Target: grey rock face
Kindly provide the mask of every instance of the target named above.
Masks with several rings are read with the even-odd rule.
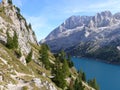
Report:
[[[6,32],[10,32],[9,33],[12,38],[14,34],[14,32],[16,32],[18,37],[19,47],[22,53],[22,54],[26,55],[30,52],[31,48],[30,42],[31,43],[37,44],[37,41],[33,31],[29,26],[24,18],[20,13],[17,8],[13,5],[7,3],[7,0],[2,0],[2,2],[0,4],[0,12],[1,10],[0,14],[1,12],[0,17],[0,42],[6,43],[7,37]]]
[[[110,11],[103,11],[105,12],[98,13],[94,16],[72,16],[69,18],[63,23],[58,27],[51,32],[45,39],[40,42],[40,43],[44,43],[48,44],[53,52],[54,52],[58,51],[62,49],[67,50],[67,49],[78,45],[82,42],[86,43],[87,42],[94,42],[92,43],[98,46],[96,47],[100,47],[108,44],[112,42],[113,41],[115,41],[120,38],[120,13],[117,13],[113,15],[112,14]]]

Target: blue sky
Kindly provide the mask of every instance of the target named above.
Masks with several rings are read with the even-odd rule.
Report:
[[[13,0],[13,3],[21,9],[22,16],[23,15],[26,19],[28,23],[29,21],[32,25],[34,31],[35,31],[37,38],[38,41],[46,37],[49,33],[63,22],[69,17],[73,15],[95,15],[95,13],[107,10],[109,10],[113,13],[118,12],[120,11],[120,0]]]

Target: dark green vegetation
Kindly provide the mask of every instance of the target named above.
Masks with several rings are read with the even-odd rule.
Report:
[[[83,43],[81,42],[79,46],[75,47],[72,47],[67,50],[68,51],[70,55],[77,56],[85,57],[98,59],[111,63],[116,64],[120,64],[120,52],[117,48],[117,46],[120,46],[118,45],[117,45],[113,43],[112,43],[109,45],[103,46],[98,48],[98,46],[92,45],[92,42]]]
[[[12,4],[12,0],[8,0],[8,3],[11,4]]]
[[[16,56],[18,57],[16,58],[20,58],[22,55],[22,54],[20,49],[15,49],[14,51]]]
[[[78,77],[75,81],[74,85],[72,90],[84,90],[85,86],[82,85],[82,82]]]
[[[60,53],[55,55],[56,60],[54,65],[53,68],[52,73],[56,76],[52,79],[53,81],[54,82],[55,82],[58,87],[65,88],[65,86],[67,86],[66,80],[65,80],[68,76],[69,78],[70,72],[70,68],[68,64],[68,62],[65,57],[66,57],[65,52],[61,51]]]
[[[81,69],[78,73],[78,77],[77,77],[73,86],[73,89],[71,90],[84,90],[85,88],[85,86],[83,86],[82,81],[87,82],[89,86],[90,86],[97,90],[101,90],[99,89],[99,85],[97,83],[95,78],[91,80],[86,81],[86,76],[84,72],[83,73]]]
[[[26,58],[26,62],[29,63],[32,59],[32,49],[27,56]]]
[[[8,47],[10,49],[17,49],[18,47],[18,38],[16,32],[14,32],[14,36],[12,37],[11,38],[8,32],[7,33],[7,42],[6,47]]]
[[[16,33],[17,32],[14,32],[14,36],[12,37],[11,38],[8,32],[7,33],[7,40],[6,47],[9,49],[13,49],[15,54],[17,57],[18,58],[20,58],[22,55],[21,51],[18,47],[18,37]]]
[[[84,83],[86,82],[86,78],[85,73],[80,70],[77,74],[77,71],[73,77],[73,72],[71,71],[73,67],[73,62],[71,60],[70,55],[68,55],[63,51],[62,51],[58,53],[53,55],[53,56],[51,57],[55,59],[53,63],[51,63],[50,58],[50,52],[49,48],[46,44],[42,44],[39,48],[39,58],[40,62],[42,62],[44,67],[47,68],[45,69],[51,71],[51,73],[54,77],[50,79],[57,85],[57,86],[63,89],[65,89],[65,88],[69,90],[85,90],[86,87],[83,85],[83,81]],[[7,45],[8,49],[14,50],[15,54],[18,57],[16,58],[20,58],[22,56],[21,51],[22,50],[17,49],[18,47],[18,38],[16,33],[14,31],[14,36],[12,37],[10,37],[8,31],[7,33],[7,42],[6,47]],[[32,57],[33,51],[31,48],[31,50],[27,56],[26,57],[26,63],[28,63],[28,64],[32,61]],[[96,88],[96,90],[99,90],[97,85],[96,80],[89,80],[88,82],[91,87]],[[67,79],[70,79],[70,82],[67,81]],[[72,78],[75,77],[77,78]]]
[[[54,77],[53,79],[52,77],[52,81],[59,87],[63,89],[68,88],[68,90],[84,90],[85,88],[85,87],[82,83],[82,82],[86,82],[86,76],[84,72],[83,73],[81,69],[76,75],[77,78],[75,79],[73,79],[72,75],[71,70],[73,67],[73,62],[71,60],[70,55],[67,55],[63,50],[60,52],[56,54],[54,54],[55,61],[53,62],[55,63],[51,63],[49,59],[49,48],[46,44],[42,44],[41,47],[40,52],[39,50],[40,56],[40,61],[42,61],[42,64],[43,62],[45,68],[51,70],[51,72]],[[70,79],[70,83],[68,83],[66,79],[70,78],[68,79]],[[94,86],[93,87],[94,89]]]
[[[13,39],[14,45],[13,43],[14,48],[18,48],[18,37],[16,32],[14,32],[14,36]]]
[[[89,85],[97,90],[99,90],[99,87],[97,83],[95,78],[92,80],[88,80],[88,83]]]
[[[107,61],[111,63],[115,63],[120,64],[120,51],[115,47],[117,46],[107,46],[100,48],[96,50],[96,51],[91,53],[86,56],[91,57],[92,57],[96,58]]]
[[[78,70],[78,75],[79,79],[85,81],[86,83],[86,77],[85,73],[81,70],[79,72]]]
[[[72,89],[70,90],[84,90],[85,86],[83,86],[82,81],[86,82],[86,77],[84,73],[83,71],[82,73],[81,69],[78,73],[78,76],[75,81]]]
[[[66,56],[64,52],[63,51],[58,54],[56,54],[54,55],[55,59],[55,60],[54,64],[50,63],[49,58],[49,48],[46,44],[42,44],[41,47],[40,51],[38,52],[42,55],[40,55],[40,59],[43,63],[44,64],[46,69],[51,69],[52,70],[52,74],[55,76],[52,80],[54,81],[52,82],[55,82],[57,86],[61,88],[65,88],[67,86],[67,82],[66,82],[65,78],[69,77],[70,73],[69,69],[70,69],[68,64],[68,60],[66,60],[65,56],[66,58]]]
[[[49,49],[47,45],[43,44],[42,46],[41,44],[41,50],[38,52],[41,54],[40,59],[43,63],[44,64],[46,69],[50,69],[50,63],[48,55],[49,57],[48,52]]]

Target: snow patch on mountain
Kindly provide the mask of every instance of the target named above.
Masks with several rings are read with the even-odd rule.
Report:
[[[62,49],[64,49],[65,50],[78,44],[81,42],[91,42],[98,43],[100,47],[108,44],[113,41],[114,41],[119,38],[120,38],[120,13],[117,13],[113,15],[110,11],[103,11],[105,12],[98,13],[94,16],[72,16],[66,20],[58,27],[51,32],[44,40],[40,41],[40,43],[45,43],[49,45],[52,51],[58,51]]]

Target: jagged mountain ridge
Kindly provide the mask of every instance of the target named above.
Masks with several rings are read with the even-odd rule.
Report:
[[[109,11],[103,11],[105,12],[98,13],[94,16],[72,16],[69,18],[63,23],[58,27],[51,32],[45,39],[40,42],[40,43],[44,43],[48,44],[53,52],[57,52],[63,49],[64,50],[69,53],[71,53],[72,51],[72,56],[73,55],[81,55],[78,53],[82,51],[77,49],[80,48],[86,48],[83,53],[89,53],[98,49],[99,48],[109,45],[113,45],[117,48],[116,49],[120,46],[120,13],[113,14]],[[73,54],[73,52],[78,52],[76,53]],[[88,47],[85,47],[86,46]],[[76,51],[77,50],[79,51]]]

